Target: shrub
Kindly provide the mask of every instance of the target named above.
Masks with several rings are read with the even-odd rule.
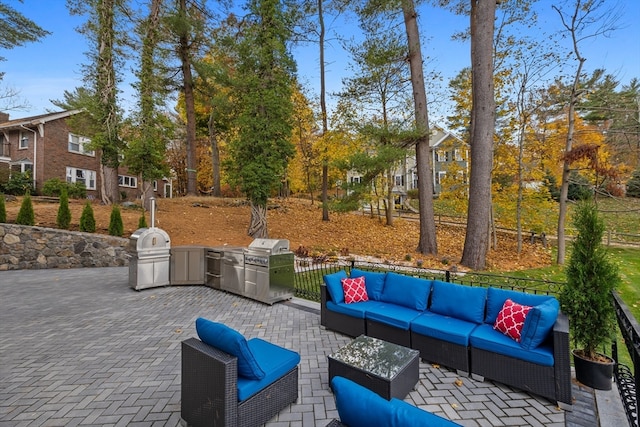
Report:
[[[0,194],[0,223],[6,223],[7,219],[6,218],[6,210],[5,199],[4,194]]]
[[[31,175],[32,174],[28,171],[24,173],[12,173],[7,183],[3,187],[2,189],[4,193],[13,195],[20,196],[33,192],[33,181]]]
[[[96,231],[96,226],[94,214],[91,203],[87,202],[84,207],[81,215],[80,222],[80,231],[86,232],[90,232],[92,233]]]
[[[63,181],[58,178],[53,178],[48,180],[43,184],[42,193],[43,195],[52,196],[60,196],[63,189],[67,190],[68,197],[76,199],[82,198],[86,198],[86,187],[81,183],[70,183]]]
[[[62,188],[60,195],[59,207],[58,209],[56,221],[58,228],[63,229],[69,229],[71,220],[71,212],[69,207],[69,203],[66,188]]]
[[[569,177],[569,184],[568,188],[567,199],[574,201],[589,200],[593,195],[593,188],[588,179],[576,172],[572,171]]]
[[[22,225],[35,226],[35,216],[30,194],[27,192],[24,197],[19,211],[16,220],[16,224]]]
[[[110,221],[108,231],[109,235],[121,237],[124,231],[123,222],[119,206],[117,204],[113,204],[110,217]]]
[[[146,221],[146,217],[144,213],[145,212],[143,212],[139,219],[138,226],[138,228],[147,228],[148,226]]]

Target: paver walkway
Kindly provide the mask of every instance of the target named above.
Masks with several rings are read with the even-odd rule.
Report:
[[[320,327],[317,306],[296,300],[271,306],[201,286],[179,286],[149,289],[137,292],[128,287],[128,268],[8,271],[0,273],[0,426],[71,426],[75,425],[128,426],[180,426],[180,341],[195,335],[194,321],[201,316],[225,323],[249,337],[257,336],[299,352],[301,357],[298,401],[271,421],[267,426],[324,426],[338,414],[328,385],[327,356],[351,339]],[[465,426],[598,426],[593,391],[576,388],[577,405],[566,421],[564,411],[547,401],[501,385],[460,377],[453,372],[421,362],[419,383],[406,399],[415,405],[453,420]]]

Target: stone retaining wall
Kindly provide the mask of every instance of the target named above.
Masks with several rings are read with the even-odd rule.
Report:
[[[98,234],[62,230],[49,228],[24,226],[0,223],[0,271],[8,270],[29,269],[127,266],[128,260],[126,249],[130,239]]]

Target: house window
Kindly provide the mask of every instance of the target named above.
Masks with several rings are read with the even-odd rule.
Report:
[[[84,137],[69,133],[68,151],[72,152],[91,156],[95,156],[95,151],[88,149],[88,146],[90,142],[90,139]]]
[[[361,177],[351,177],[351,183],[361,183]]]
[[[158,184],[157,180],[154,180],[153,183],[153,191],[156,192],[158,191]]]
[[[0,134],[0,157],[9,157],[9,152],[7,148],[5,146],[5,139],[4,134]]]
[[[25,132],[21,131],[19,135],[19,149],[24,149],[28,148],[29,142],[29,137],[27,132]]]
[[[454,157],[456,161],[463,161],[463,159],[461,150],[457,149],[455,149],[454,152]]]
[[[441,184],[443,180],[446,175],[446,172],[442,171],[439,171],[435,176],[436,180],[436,184]]]
[[[66,168],[67,174],[66,178],[68,183],[80,183],[84,185],[86,189],[92,190],[96,190],[96,172],[94,171],[69,167]]]
[[[396,175],[395,178],[395,186],[404,186],[404,175]]]
[[[123,187],[136,188],[137,188],[137,178],[132,176],[119,175],[118,178],[119,186]]]

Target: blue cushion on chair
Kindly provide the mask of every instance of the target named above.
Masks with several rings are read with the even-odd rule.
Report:
[[[482,323],[484,317],[487,291],[487,288],[474,287],[433,280],[432,301],[429,310],[442,315],[449,316],[479,324]]]
[[[335,273],[323,276],[323,279],[327,287],[327,290],[331,298],[331,300],[337,304],[344,303],[344,293],[342,285],[341,280],[348,277],[346,271],[342,270]]]
[[[385,284],[386,273],[365,271],[353,268],[350,272],[350,277],[365,277],[365,284],[368,296],[370,300],[380,300],[381,295]]]
[[[339,376],[334,376],[331,382],[331,387],[335,396],[336,406],[341,422],[351,427],[365,426],[370,427],[391,427],[391,414],[389,402],[384,398],[352,381]]]
[[[555,298],[551,298],[546,301],[532,308],[528,313],[525,320],[521,334],[521,338],[520,345],[526,349],[532,349],[537,347],[545,341],[554,325],[557,319],[559,312],[559,303]]]
[[[489,287],[487,290],[487,305],[485,323],[493,325],[506,300],[509,299],[521,305],[530,306],[536,306],[544,302],[553,297],[546,295],[536,295],[518,291],[502,289],[493,287]]]
[[[226,325],[203,318],[196,319],[196,330],[198,335],[203,342],[222,351],[234,356],[238,359],[238,375],[251,379],[260,380],[265,377],[265,373],[259,365],[250,349],[244,336]]]
[[[261,367],[263,367],[265,372],[265,377],[260,380],[254,380],[241,377],[238,377],[238,400],[243,401],[250,397],[282,377],[296,367],[300,361],[300,355],[296,352],[279,346],[259,338],[253,338],[248,341],[248,345]]]
[[[429,280],[388,272],[380,299],[381,301],[393,303],[420,311],[424,311],[427,306],[428,297],[431,290],[431,281]]]
[[[550,367],[554,366],[554,358],[553,349],[550,345],[546,343],[533,349],[524,349],[521,345],[511,338],[504,334],[494,329],[492,325],[484,323],[476,327],[472,332],[470,336],[470,343],[472,347],[485,350],[537,364]]]

